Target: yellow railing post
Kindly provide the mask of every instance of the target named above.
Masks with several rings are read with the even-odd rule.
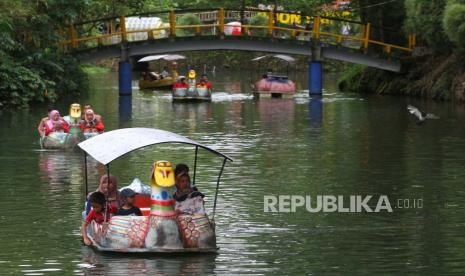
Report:
[[[169,12],[170,31],[170,35],[171,37],[175,37],[176,35],[176,18],[175,13],[173,10]]]
[[[416,46],[416,35],[414,34],[412,34],[412,48]]]
[[[148,40],[153,40],[154,39],[154,35],[152,30],[149,30],[148,32],[147,30]]]
[[[125,18],[124,16],[120,16],[120,24],[121,38],[123,43],[127,42],[127,34],[126,29]]]
[[[273,11],[270,10],[268,13],[268,36],[272,37],[273,35],[274,19]]]
[[[71,44],[73,48],[76,48],[78,44],[77,37],[77,35],[76,30],[74,25],[71,25],[69,28],[70,37],[71,41]]]
[[[320,37],[320,20],[321,22],[320,16],[316,16],[314,19],[313,30],[313,35],[316,40],[318,40]]]
[[[222,35],[224,34],[224,21],[225,17],[224,8],[220,8],[218,12],[218,20],[219,30],[219,34]]]
[[[367,49],[369,44],[370,30],[370,23],[367,23],[365,29],[364,46],[365,49]]]
[[[391,52],[392,46],[391,45],[388,45],[384,46],[384,49],[387,54],[390,54]]]

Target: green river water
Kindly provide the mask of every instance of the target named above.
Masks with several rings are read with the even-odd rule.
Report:
[[[226,167],[219,194],[216,218],[219,252],[215,255],[136,256],[100,254],[82,245],[79,230],[85,195],[83,157],[79,152],[42,151],[39,146],[36,125],[47,109],[43,106],[24,110],[0,111],[0,275],[223,275],[246,274],[263,275],[378,274],[395,275],[411,273],[444,275],[465,273],[465,116],[464,106],[391,97],[380,97],[338,93],[334,78],[328,77],[325,84],[326,90],[322,101],[308,98],[305,93],[293,99],[266,99],[255,101],[248,92],[249,80],[248,74],[212,77],[217,91],[211,103],[189,104],[172,104],[169,94],[134,91],[131,114],[124,113],[118,97],[116,72],[92,76],[92,88],[78,99],[81,104],[91,102],[104,119],[106,130],[128,127],[146,127],[159,128],[182,134],[229,155],[235,160]],[[388,196],[393,212],[325,212],[309,213],[302,207],[291,213],[272,213],[264,211],[264,197],[280,195],[343,195],[348,202],[350,195]],[[135,176],[147,183],[151,162],[162,159],[193,164],[193,149],[186,146],[161,146],[136,151],[114,162],[110,170],[118,177],[120,186],[128,185]],[[197,186],[207,195],[206,206],[211,209],[217,174],[223,160],[200,150]],[[442,117],[421,126],[417,125],[406,109],[407,104],[414,104]],[[92,161],[89,165],[90,189],[95,189],[104,168]],[[399,199],[412,205],[420,200],[422,208],[400,208]],[[65,114],[71,100],[57,105]],[[305,76],[300,76],[299,86],[305,86]]]

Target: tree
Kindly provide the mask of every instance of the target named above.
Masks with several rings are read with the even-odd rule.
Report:
[[[261,15],[258,14],[258,15],[253,16],[250,20],[250,25],[255,26],[267,26],[268,24],[268,17]],[[266,36],[267,32],[267,29],[259,28],[261,29],[256,28],[252,28],[250,31],[253,37],[261,37]]]
[[[187,13],[180,17],[177,24],[180,25],[200,25],[201,23],[200,19],[198,17],[191,13]],[[190,28],[188,29],[180,29],[176,31],[176,35],[179,36],[191,36],[195,35],[195,30],[194,28]]]
[[[446,0],[431,0],[427,1],[419,0],[405,0],[406,19],[404,25],[406,30],[417,35],[417,39],[429,47],[436,53],[447,52],[450,48],[450,42],[443,28],[443,16]]]
[[[450,40],[458,46],[461,50],[465,50],[465,1],[448,1],[447,5],[444,12],[444,16],[442,24],[445,33]]]

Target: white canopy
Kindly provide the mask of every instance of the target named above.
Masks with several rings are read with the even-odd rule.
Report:
[[[276,58],[289,62],[293,62],[296,60],[292,57],[287,55],[280,54],[276,54],[278,55],[266,55],[262,56],[252,59],[252,61],[257,61],[261,60],[265,58]]]
[[[225,155],[219,152],[180,135],[170,132],[158,129],[146,128],[126,128],[103,133],[92,138],[79,143],[78,146],[99,162],[105,165],[122,156],[130,152],[143,147],[156,144],[167,143],[180,143],[194,145],[205,149],[219,156],[221,156],[231,161],[233,160]]]
[[[176,60],[185,59],[186,57],[182,55],[172,54],[165,54],[163,55],[155,55],[147,56],[138,60],[138,62],[145,62],[158,60],[162,59],[168,61],[172,61]]]

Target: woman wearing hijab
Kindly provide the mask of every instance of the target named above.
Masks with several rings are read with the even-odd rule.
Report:
[[[63,132],[68,133],[69,131],[69,127],[65,120],[61,117],[59,111],[55,110],[52,110],[49,115],[49,119],[45,124],[45,136],[48,136],[50,133],[55,132]]]
[[[96,191],[100,192],[105,195],[107,204],[110,205],[116,210],[122,205],[121,203],[121,199],[119,195],[119,192],[117,188],[117,181],[116,177],[112,175],[108,176],[107,174],[101,176],[98,189]],[[90,211],[90,205],[87,199],[86,206],[86,213],[87,215]]]
[[[86,109],[84,119],[81,124],[81,128],[84,133],[96,133],[94,132],[102,133],[104,130],[104,126],[101,120],[98,120],[93,110],[91,109]]]
[[[107,173],[100,178],[100,183],[98,188],[97,191],[99,191],[106,195],[107,199],[107,203],[118,209],[120,206],[121,201],[117,187],[117,181],[116,177],[112,175],[108,177]]]

